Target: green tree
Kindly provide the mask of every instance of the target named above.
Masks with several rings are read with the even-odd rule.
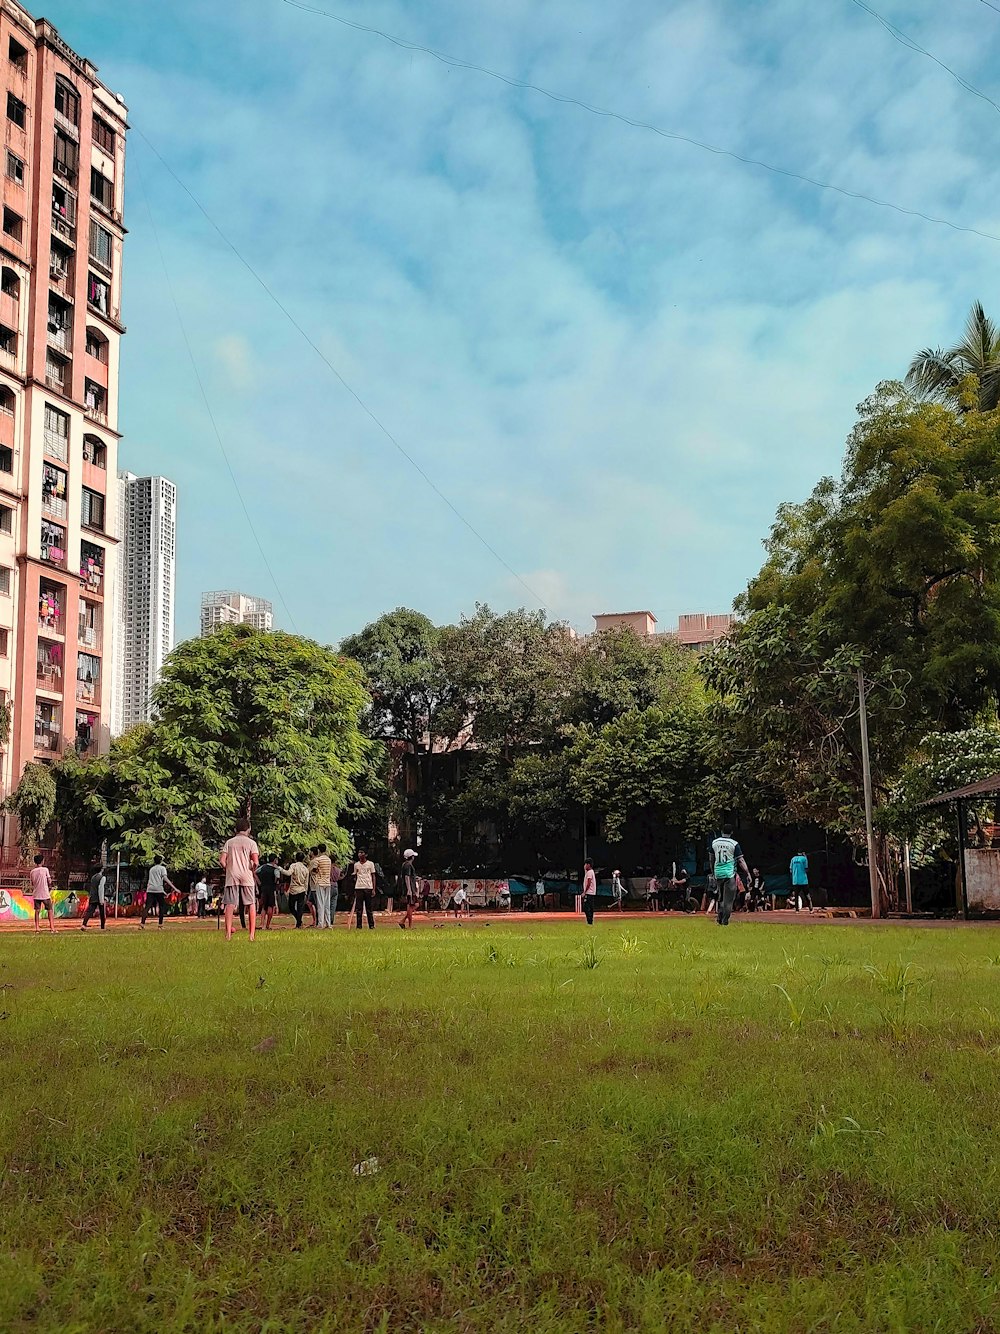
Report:
[[[4,810],[17,818],[19,850],[26,860],[35,853],[55,815],[56,807],[56,781],[50,766],[37,762],[26,765],[18,785],[2,805]]]
[[[283,851],[322,840],[345,856],[350,840],[341,818],[346,810],[360,819],[366,803],[356,784],[371,763],[370,748],[358,725],[368,701],[358,665],[307,639],[235,625],[180,645],[169,657],[154,693],[155,722],[135,727],[114,742],[108,754],[84,762],[69,754],[48,775],[59,794],[52,799],[66,823],[67,841],[81,849],[99,833],[146,861],[160,851],[176,864],[200,865],[213,858],[240,814],[250,814],[256,836],[265,847]],[[30,813],[38,776],[27,773],[11,799],[11,810]]]
[[[962,340],[949,349],[927,348],[917,353],[911,363],[906,379],[907,386],[924,397],[945,402],[964,411],[974,408],[984,411],[990,411],[1000,406],[1000,331],[992,320],[988,318],[981,303],[976,302],[971,309]]]

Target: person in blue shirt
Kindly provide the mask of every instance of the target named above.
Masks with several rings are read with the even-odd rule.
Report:
[[[802,909],[804,899],[811,913],[812,906],[809,894],[808,859],[805,853],[800,851],[790,860],[790,871],[792,890],[793,905],[797,911]]]

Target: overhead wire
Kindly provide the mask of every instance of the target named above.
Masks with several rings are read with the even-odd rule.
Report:
[[[851,0],[854,4],[872,17],[898,42],[910,50],[923,56],[930,60],[942,69],[964,89],[985,102],[1000,114],[1000,105],[985,93],[973,85],[938,57],[922,46],[914,39],[891,23],[882,15],[863,0]]]
[[[591,114],[655,134],[666,139],[683,143],[714,155],[726,158],[841,196],[994,242],[1000,242],[1000,235],[989,232],[828,182],[709,142],[638,119],[617,111],[595,105],[529,81],[517,79],[483,65],[444,53],[431,47],[401,38],[384,30],[296,0],[281,0],[285,5],[358,31],[376,36],[401,49],[427,55],[447,66],[481,74],[513,88],[533,92],[554,102],[575,107]]]
[[[136,131],[172,178],[191,200],[220,238],[282,313],[364,413],[429,487],[444,505],[530,596],[540,609],[547,611],[546,601],[536,592],[447,495],[410,451],[405,447],[349,382],[260,274],[216,222],[198,198],[155,147],[140,127],[136,126]]]
[[[165,259],[150,199],[140,165],[137,159],[135,166],[157,253],[161,264],[168,293],[208,418],[247,523],[263,563],[293,632],[297,633],[295,621],[266,553],[227,451],[203,381]]]

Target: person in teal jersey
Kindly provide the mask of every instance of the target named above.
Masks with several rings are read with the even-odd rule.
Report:
[[[793,904],[796,910],[800,910],[804,899],[811,912],[812,906],[809,894],[808,859],[805,853],[800,851],[790,860],[790,870]]]

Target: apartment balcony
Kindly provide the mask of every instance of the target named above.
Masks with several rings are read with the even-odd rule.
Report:
[[[47,364],[46,368],[45,381],[47,387],[65,395],[69,394],[70,377],[69,366],[58,368]]]
[[[76,699],[79,702],[97,706],[100,701],[100,680],[77,680],[76,687]]]
[[[36,673],[37,684],[39,688],[55,693],[61,694],[62,686],[62,672],[60,666],[38,662]]]
[[[19,315],[19,298],[11,293],[0,290],[0,324],[17,331],[20,322]]]
[[[54,210],[52,217],[52,226],[54,231],[65,240],[71,243],[75,243],[76,235],[76,229],[73,221],[64,213]]]
[[[68,441],[66,437],[49,430],[44,430],[44,451],[52,458],[64,463],[68,461]]]
[[[50,321],[47,328],[47,339],[49,346],[54,348],[67,355],[71,354],[73,342],[72,335],[72,329],[70,325],[62,326],[54,324]]]
[[[74,294],[73,287],[73,276],[70,269],[54,264],[50,269],[49,277],[50,287],[64,297],[72,298]]]
[[[43,496],[43,508],[47,514],[57,519],[66,520],[68,509],[67,500],[51,494],[51,496]]]
[[[34,729],[34,747],[36,751],[48,753],[57,753],[61,748],[61,729],[57,719],[36,715]]]
[[[57,109],[53,111],[55,125],[64,132],[72,139],[79,141],[79,129],[76,124]]]
[[[99,644],[99,633],[97,627],[80,625],[78,639],[80,647],[96,648]]]
[[[71,186],[76,186],[78,179],[78,169],[70,163],[63,160],[58,157],[54,157],[53,164],[53,170],[55,174],[68,182]]]
[[[88,403],[85,407],[85,415],[91,420],[99,424],[106,426],[108,425],[108,417],[107,412]]]

